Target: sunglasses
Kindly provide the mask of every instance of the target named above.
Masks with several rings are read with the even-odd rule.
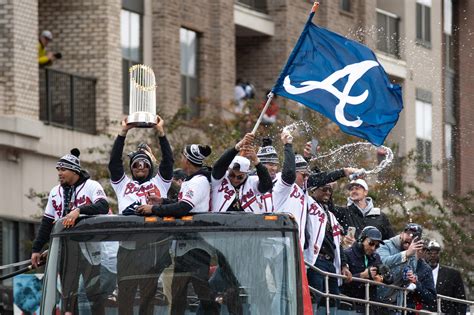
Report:
[[[375,249],[377,249],[381,246],[380,245],[378,242],[370,241],[368,243],[369,246],[374,247],[375,245]]]
[[[150,168],[150,165],[148,161],[144,160],[139,160],[135,161],[132,165],[132,168],[136,169],[145,168]]]
[[[230,178],[234,178],[238,180],[242,180],[246,178],[246,175],[242,174],[243,175],[237,175],[234,173],[229,172],[228,177]]]
[[[321,187],[319,188],[321,191],[326,193],[327,192],[331,192],[331,193],[333,192],[333,188],[328,186],[324,186],[326,187]]]

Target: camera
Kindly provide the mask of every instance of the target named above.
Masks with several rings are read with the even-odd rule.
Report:
[[[57,59],[61,59],[62,58],[62,54],[60,52],[56,52],[55,54],[54,52],[54,57]]]
[[[375,267],[377,267],[377,274],[381,276],[383,280],[382,282],[385,284],[389,284],[387,285],[393,284],[394,280],[393,274],[391,273],[390,269],[387,265],[381,264]]]

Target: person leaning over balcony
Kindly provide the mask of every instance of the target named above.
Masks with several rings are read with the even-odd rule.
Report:
[[[38,47],[38,62],[40,67],[49,66],[57,59],[59,59],[63,56],[58,52],[54,53],[47,50],[47,47],[49,44],[53,39],[52,33],[48,30],[44,30],[41,34],[39,38]]]
[[[166,197],[171,183],[174,162],[171,148],[164,131],[164,120],[159,117],[155,127],[163,156],[156,175],[154,173],[155,158],[148,145],[141,143],[136,151],[129,154],[130,160],[129,164],[132,178],[125,174],[122,157],[125,139],[129,130],[134,128],[134,124],[127,124],[126,118],[122,122],[122,129],[114,142],[108,167],[110,173],[112,186],[117,196],[119,214],[128,215],[136,214],[135,210],[139,206],[160,198]],[[153,306],[151,302],[156,293],[158,278],[162,272],[171,262],[169,255],[169,246],[168,242],[162,242],[160,246],[150,247],[148,242],[144,241],[121,242],[117,254],[118,306],[119,314],[133,314],[133,303],[129,303],[134,298],[138,288],[140,289],[140,312],[146,312],[150,315],[153,311]]]
[[[89,174],[81,168],[79,156],[81,152],[75,147],[70,154],[65,155],[56,163],[56,167],[60,184],[54,187],[50,192],[42,221],[36,237],[33,243],[31,260],[32,266],[37,267],[41,259],[40,250],[49,241],[54,222],[64,217],[63,224],[65,228],[73,227],[80,214],[91,215],[108,214],[109,206],[103,187],[96,181],[91,180]],[[79,272],[83,273],[87,296],[92,305],[93,314],[104,314],[103,303],[104,298],[100,293],[100,282],[92,280],[89,286],[90,280],[100,275],[100,248],[94,248],[88,244],[78,243],[76,248],[72,246],[70,250],[76,250],[82,253],[76,255],[79,260],[67,262],[68,270],[62,278],[63,288],[63,302],[62,307],[64,313],[76,312],[77,306],[78,277],[74,273]],[[89,255],[85,251],[94,251],[95,256]]]

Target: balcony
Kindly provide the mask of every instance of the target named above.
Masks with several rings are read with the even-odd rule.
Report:
[[[235,34],[238,37],[270,36],[274,36],[275,32],[275,27],[272,18],[266,12],[266,1],[250,0],[236,0],[234,6],[234,12]]]
[[[236,0],[236,3],[251,10],[254,10],[263,13],[267,13],[267,7],[266,0]]]
[[[96,94],[95,89],[96,83],[96,79],[81,76],[57,70],[46,68],[40,69],[40,120],[51,125],[92,134],[96,134]]]

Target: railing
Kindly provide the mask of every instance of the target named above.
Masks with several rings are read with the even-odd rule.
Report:
[[[48,124],[92,134],[96,134],[96,93],[95,91],[96,79],[72,74],[57,70],[46,68],[40,69],[40,119]]]
[[[268,12],[267,11],[267,1],[265,0],[235,0],[235,2],[241,5],[250,9],[264,13]]]
[[[441,301],[444,300],[474,306],[474,301],[463,300],[437,294],[437,311],[436,313],[424,310],[419,310],[408,308],[406,303],[407,295],[409,291],[405,288],[393,285],[384,284],[371,280],[354,277],[352,277],[352,281],[365,283],[365,295],[366,299],[362,299],[341,295],[337,295],[329,293],[329,277],[347,279],[346,276],[323,271],[316,267],[305,261],[305,265],[312,270],[320,274],[324,275],[326,292],[322,292],[309,286],[310,291],[326,298],[326,310],[327,314],[330,314],[329,298],[352,302],[356,302],[365,305],[365,313],[369,314],[371,306],[381,306],[386,308],[399,310],[404,312],[405,315],[407,311],[419,313],[418,314],[441,314]],[[372,285],[382,286],[395,289],[403,292],[403,301],[401,306],[379,302],[370,300],[369,289],[371,284]]]

